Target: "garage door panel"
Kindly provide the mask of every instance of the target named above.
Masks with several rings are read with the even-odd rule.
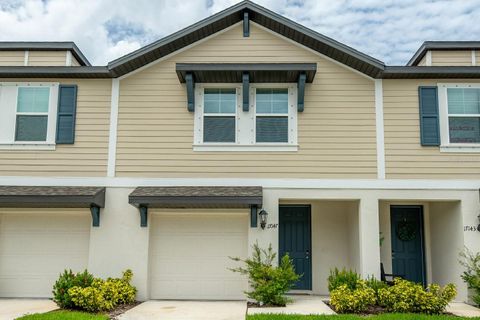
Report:
[[[90,224],[91,220],[86,209],[8,209],[9,211],[0,214],[0,297],[50,297],[53,284],[63,270],[68,268],[78,272],[86,269],[88,261]]]
[[[248,214],[231,214],[227,213],[215,215],[184,214],[180,215],[168,214],[154,215],[152,221],[150,252],[150,276],[151,298],[156,299],[218,299],[229,300],[244,299],[243,291],[247,290],[247,282],[245,277],[231,271],[227,268],[238,267],[239,263],[231,260],[230,256],[246,257],[248,248]]]

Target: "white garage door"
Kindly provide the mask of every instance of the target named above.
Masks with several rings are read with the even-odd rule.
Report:
[[[217,215],[203,214],[163,214],[153,215],[151,230],[150,255],[150,275],[151,299],[200,299],[233,300],[245,299],[243,291],[247,289],[247,280],[242,276],[227,269],[238,266],[238,263],[232,261],[229,257],[246,257],[248,246],[248,215],[244,212],[239,213],[235,211]]]
[[[88,260],[89,236],[91,220],[88,209],[58,209],[8,209],[0,208],[0,297],[52,297],[52,287],[61,272],[67,268],[76,271],[83,271],[87,266]]]

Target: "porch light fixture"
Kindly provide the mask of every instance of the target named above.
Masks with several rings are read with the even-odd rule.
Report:
[[[267,221],[268,212],[263,209],[259,212],[260,220],[260,225],[262,229],[265,229]]]

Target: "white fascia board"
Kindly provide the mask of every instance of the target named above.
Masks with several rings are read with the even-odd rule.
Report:
[[[480,189],[480,180],[476,179],[468,180],[438,180],[416,179],[393,179],[389,180],[377,179],[273,179],[225,178],[157,178],[83,177],[60,177],[0,176],[0,185],[37,186],[94,186],[115,187],[134,188],[140,186],[262,186],[266,188],[299,189],[347,189],[370,190],[374,189],[383,190],[395,189],[410,190],[476,190]]]

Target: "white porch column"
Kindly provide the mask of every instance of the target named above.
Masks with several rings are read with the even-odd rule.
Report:
[[[261,248],[268,248],[269,244],[271,244],[274,251],[278,253],[278,229],[279,217],[278,213],[279,201],[278,195],[271,191],[263,189],[263,209],[268,212],[267,221],[267,226],[265,229],[261,229],[260,224],[260,217],[258,217],[258,228],[249,228],[249,244],[248,253],[250,257],[252,252],[252,247],[257,241]],[[257,209],[260,211],[262,208]]]
[[[359,203],[359,247],[360,273],[363,278],[374,275],[378,279],[380,279],[380,257],[379,234],[379,202],[377,198],[371,196],[362,198]]]
[[[88,270],[96,276],[104,278],[109,277],[120,277],[123,270],[130,269],[133,271],[133,278],[132,283],[138,288],[137,299],[144,300],[148,299],[148,263],[149,241],[149,227],[145,228],[140,227],[140,215],[138,209],[128,203],[128,195],[134,190],[130,188],[107,188],[105,208],[102,208],[100,214],[100,226],[91,228],[90,238]]]

